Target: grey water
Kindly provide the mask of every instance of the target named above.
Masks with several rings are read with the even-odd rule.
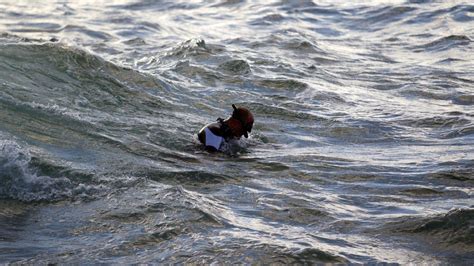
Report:
[[[372,263],[473,265],[474,252],[474,4],[470,1],[303,1],[246,1],[242,0],[176,1],[120,0],[112,1],[0,1],[0,262],[25,264],[208,263],[271,264]],[[231,115],[231,104],[248,107],[256,116],[251,137],[232,144],[224,153],[208,153],[199,145],[195,134],[205,124]]]

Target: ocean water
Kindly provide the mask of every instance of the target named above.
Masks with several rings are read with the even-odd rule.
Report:
[[[325,263],[474,264],[474,4],[470,1],[248,1],[239,0],[183,1],[122,0],[118,1],[19,1],[0,1],[0,263],[77,263],[237,263],[250,264]],[[196,132],[207,123],[231,115],[231,104],[248,107],[255,114],[255,128],[249,138],[230,144],[223,153],[206,153],[196,139]]]

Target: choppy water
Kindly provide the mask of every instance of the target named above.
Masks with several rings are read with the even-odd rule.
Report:
[[[0,262],[45,263],[235,262],[240,263],[375,263],[473,264],[474,254],[474,5],[468,1],[445,1],[365,1],[355,5],[342,1],[139,1],[60,1],[54,2],[0,1]],[[256,117],[255,130],[249,139],[231,147],[226,154],[208,154],[198,144],[194,135],[204,124],[229,115],[232,103],[249,107]]]

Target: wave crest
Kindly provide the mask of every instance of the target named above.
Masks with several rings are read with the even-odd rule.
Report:
[[[30,167],[31,157],[28,151],[24,149],[17,143],[9,140],[2,140],[0,143],[0,198],[6,198],[24,201],[41,201],[46,200],[48,201],[64,199],[72,196],[72,187],[73,185],[69,179],[63,177],[59,178],[52,178],[48,176],[39,175],[35,170]]]

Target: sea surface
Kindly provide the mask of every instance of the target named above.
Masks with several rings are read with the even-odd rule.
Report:
[[[193,263],[283,264],[292,263],[393,263],[473,265],[474,257],[474,5],[473,1],[328,1],[241,1],[237,0],[181,1],[120,0],[114,1],[0,1],[0,263],[42,264]],[[221,153],[206,153],[195,137],[201,126],[232,114],[231,104],[248,107],[255,115],[255,126],[249,138],[229,143]]]

